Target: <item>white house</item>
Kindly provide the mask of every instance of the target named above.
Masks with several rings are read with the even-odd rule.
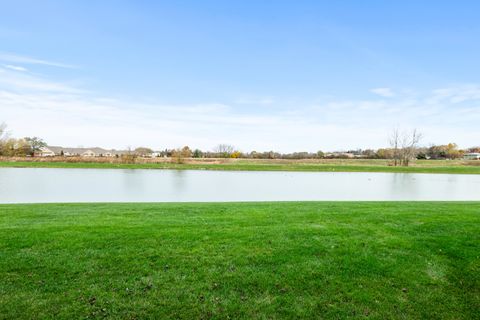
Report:
[[[468,153],[464,154],[464,159],[467,160],[480,160],[480,153]]]
[[[149,157],[153,158],[160,157],[161,155],[161,153],[159,152],[154,152],[150,154]]]
[[[98,155],[93,151],[89,149],[89,150],[86,151],[81,154],[82,157],[94,157]]]
[[[77,156],[86,157],[112,157],[119,156],[123,154],[127,153],[127,151],[117,150],[109,150],[97,147],[84,148],[82,147],[77,148],[73,148],[57,146],[48,146],[40,149],[36,154],[37,156],[44,157],[62,156],[67,157]]]
[[[47,147],[41,147],[37,154],[42,157],[52,157],[56,155],[54,151]]]

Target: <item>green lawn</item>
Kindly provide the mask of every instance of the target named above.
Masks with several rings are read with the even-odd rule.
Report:
[[[480,312],[480,203],[384,202],[279,202],[273,203],[139,204],[94,204],[0,205],[0,319],[73,319],[96,318],[134,319],[229,319],[367,318],[381,319],[478,319]]]
[[[339,160],[315,162],[288,162],[271,160],[265,161],[246,160],[242,159],[237,161],[225,161],[225,163],[213,163],[203,162],[179,164],[167,162],[153,163],[137,163],[133,164],[123,163],[93,162],[65,162],[57,161],[53,162],[17,161],[0,161],[0,167],[28,167],[55,168],[108,168],[131,169],[186,169],[209,170],[230,170],[253,171],[296,171],[331,172],[388,172],[411,173],[441,173],[464,174],[480,174],[480,161],[465,162],[453,161],[439,161],[431,160],[417,161],[414,165],[407,167],[395,166],[388,166],[388,161],[384,160]]]

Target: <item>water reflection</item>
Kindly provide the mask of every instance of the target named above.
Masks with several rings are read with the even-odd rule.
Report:
[[[399,173],[355,173],[271,172],[208,171],[92,169],[0,168],[0,203],[57,202],[142,202],[209,201],[267,201],[322,200],[480,200],[480,175],[411,174]]]
[[[172,171],[174,176],[172,185],[175,192],[183,193],[184,190],[186,186],[186,172],[182,170],[174,170]]]

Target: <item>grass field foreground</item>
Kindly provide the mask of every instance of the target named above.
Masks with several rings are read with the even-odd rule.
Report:
[[[129,319],[229,319],[368,318],[379,319],[478,319],[480,312],[480,203],[376,202],[296,202],[276,203],[156,204],[56,204],[0,205],[0,319],[39,319],[106,318]]]

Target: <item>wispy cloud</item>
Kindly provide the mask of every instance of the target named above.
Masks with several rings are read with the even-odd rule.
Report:
[[[430,103],[437,103],[443,101],[447,101],[454,104],[471,101],[480,101],[480,85],[469,84],[467,85],[460,85],[433,90],[432,95],[429,100]]]
[[[226,141],[244,150],[313,151],[355,148],[381,147],[387,144],[388,134],[393,126],[418,127],[428,138],[428,142],[444,143],[452,141],[467,146],[478,144],[472,137],[470,128],[480,122],[480,105],[468,103],[477,98],[476,86],[443,88],[422,93],[409,94],[397,89],[397,94],[387,99],[349,100],[330,98],[327,102],[315,104],[297,103],[279,108],[271,108],[268,113],[257,112],[255,108],[247,112],[234,101],[230,103],[208,103],[202,102],[184,105],[176,104],[142,103],[135,99],[118,99],[93,93],[63,82],[53,81],[28,73],[14,71],[9,68],[0,68],[0,122],[5,121],[17,136],[37,135],[45,138],[49,143],[72,146],[83,145],[122,148],[128,145],[133,146],[145,145],[160,149],[188,145],[210,150],[217,143]],[[251,100],[252,105],[263,105],[261,100]]]
[[[48,80],[35,75],[33,75],[23,72],[16,72],[20,70],[9,68],[4,69],[0,68],[0,88],[26,93],[31,91],[38,92],[74,93],[78,93],[84,91],[64,83]]]
[[[270,105],[274,103],[276,101],[271,97],[262,97],[258,98],[240,98],[234,101],[234,103],[238,104],[251,105]]]
[[[28,69],[24,67],[15,65],[10,65],[6,64],[8,65],[4,65],[5,68],[16,71],[24,72],[28,71]]]
[[[373,93],[380,96],[385,97],[394,97],[395,95],[395,94],[391,88],[385,87],[381,87],[383,88],[376,88],[369,90]]]
[[[33,64],[50,66],[62,68],[68,68],[72,69],[77,68],[77,66],[51,61],[39,59],[31,57],[14,54],[8,53],[1,53],[0,51],[0,61],[16,63],[27,64]]]

